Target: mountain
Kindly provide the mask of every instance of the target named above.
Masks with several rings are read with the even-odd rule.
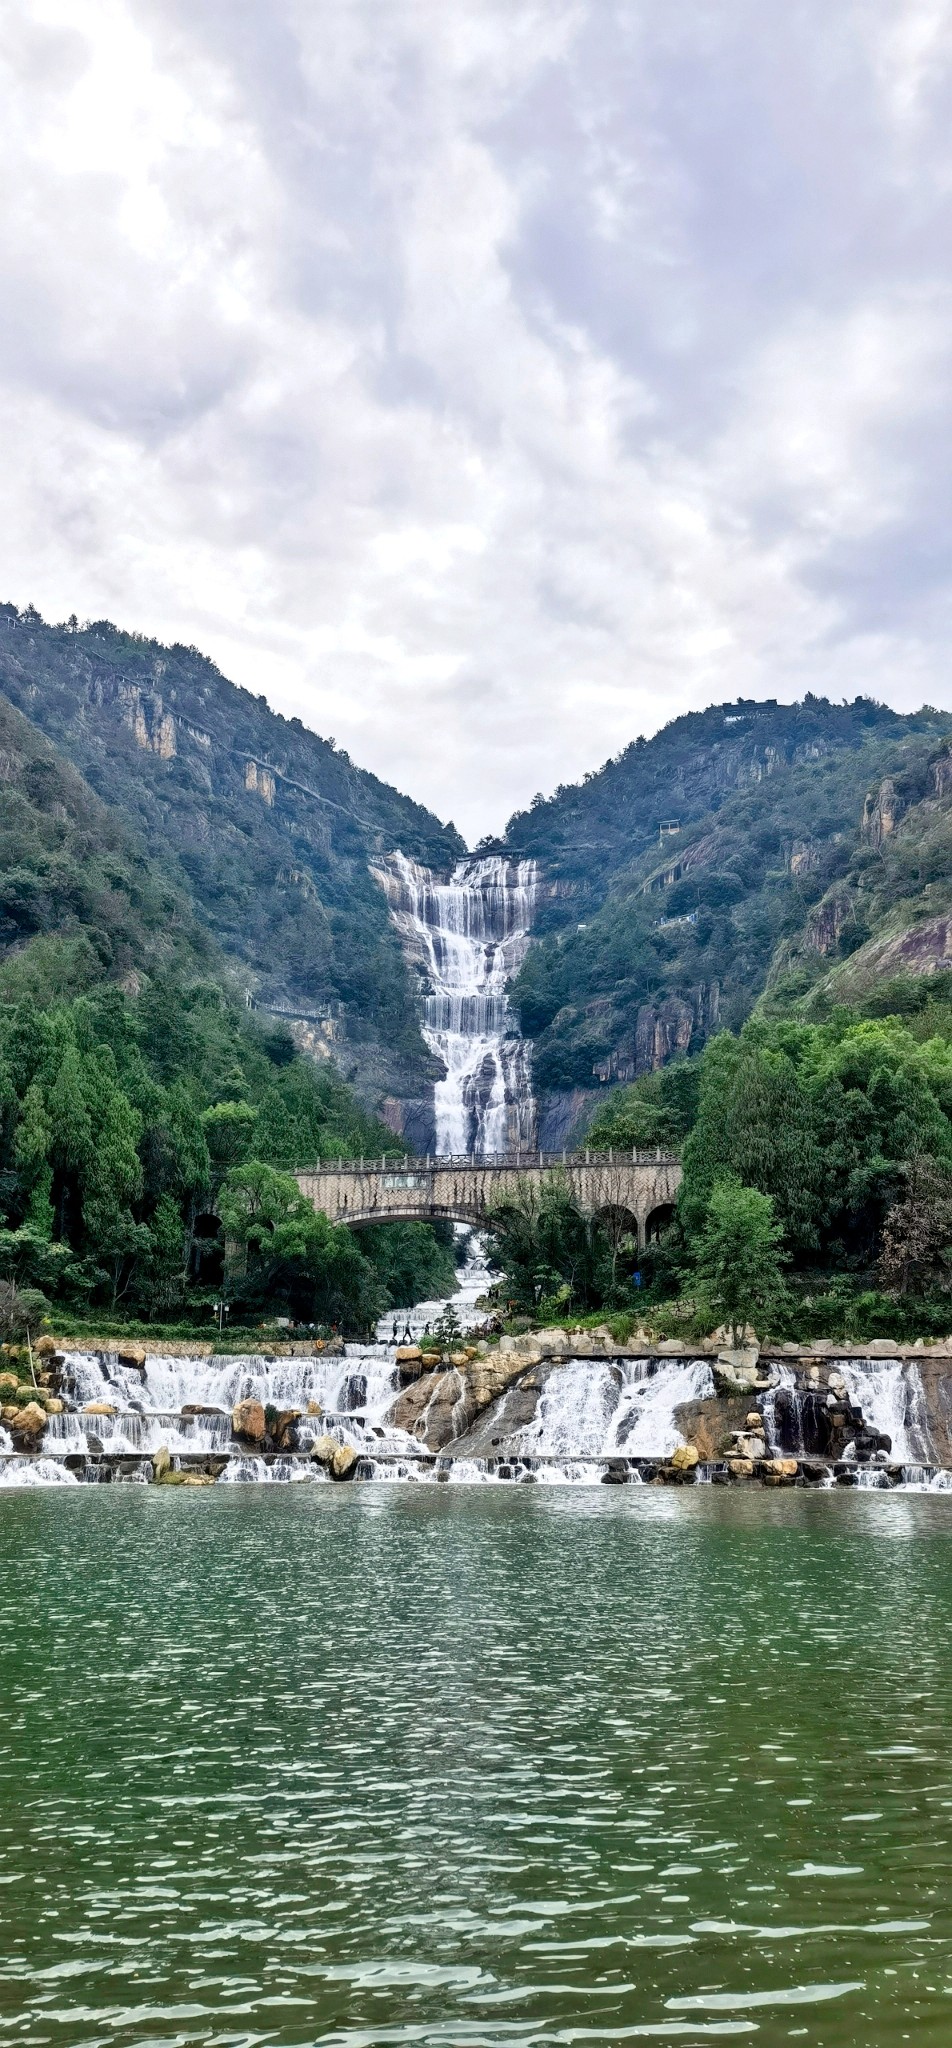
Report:
[[[952,717],[928,708],[907,717],[862,697],[843,706],[810,696],[794,706],[741,700],[677,719],[650,740],[638,739],[604,768],[512,818],[501,845],[539,860],[544,879],[537,939],[515,981],[513,995],[523,1031],[533,1038],[542,1143],[559,1144],[599,1090],[697,1050],[718,1026],[738,1027],[767,989],[774,1005],[805,1000],[852,958],[851,976],[911,968],[916,948],[900,942],[912,924],[922,934],[916,972],[942,957],[946,928],[940,926],[952,846],[946,802],[952,770],[946,766]]]
[[[77,771],[13,705],[0,696],[0,1000],[26,997],[41,1003],[62,993],[76,993],[109,979],[134,994],[143,975],[206,976],[220,971],[217,951],[194,914],[187,890],[151,860],[123,819],[110,811]]]
[[[891,1002],[897,1011],[919,1007],[952,971],[952,739],[933,748],[907,750],[898,767],[869,790],[844,868],[812,909],[801,932],[778,948],[768,980],[764,1006],[774,1009],[794,1006],[806,1014],[827,1012],[837,1002],[881,1009]],[[925,978],[929,988],[915,988]]]
[[[412,988],[382,892],[369,873],[369,859],[397,846],[425,864],[445,869],[465,848],[455,829],[371,774],[358,769],[335,743],[272,711],[263,698],[231,683],[195,648],[167,646],[102,621],[49,626],[34,609],[0,605],[0,692],[69,759],[107,809],[120,814],[202,930],[228,955],[251,1003],[287,1020],[298,1045],[322,1057],[330,1053],[369,1105],[388,1094],[418,1095],[439,1071],[422,1040]]]

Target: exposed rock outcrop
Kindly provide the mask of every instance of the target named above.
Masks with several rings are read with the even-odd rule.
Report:
[[[259,1444],[264,1442],[267,1433],[265,1412],[262,1404],[256,1400],[248,1399],[237,1403],[232,1412],[232,1427],[235,1435],[245,1441]]]
[[[877,790],[869,793],[865,800],[861,829],[862,836],[874,849],[879,850],[886,839],[892,836],[902,815],[904,806],[891,777],[885,777]]]

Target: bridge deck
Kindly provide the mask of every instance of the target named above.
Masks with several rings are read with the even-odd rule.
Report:
[[[544,1153],[536,1150],[485,1159],[409,1156],[321,1164],[298,1170],[295,1176],[302,1191],[331,1221],[358,1222],[444,1218],[484,1224],[494,1208],[517,1197],[527,1184],[539,1187],[553,1171],[565,1176],[575,1200],[587,1214],[610,1210],[630,1213],[643,1243],[651,1213],[673,1205],[681,1177],[680,1161],[660,1150]]]

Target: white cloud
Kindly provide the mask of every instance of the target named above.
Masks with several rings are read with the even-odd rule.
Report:
[[[751,0],[672,0],[671,7],[486,1],[248,0],[10,0],[0,170],[11,204],[0,228],[3,593],[52,615],[101,615],[205,647],[225,668],[478,836],[539,788],[574,778],[641,731],[718,696],[874,689],[904,707],[946,690],[949,399],[952,391],[947,214],[950,17],[940,0],[765,12]]]

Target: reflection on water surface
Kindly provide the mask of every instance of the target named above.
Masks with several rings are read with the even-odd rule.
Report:
[[[938,2048],[952,2037],[952,1501],[942,1498],[589,1489],[364,1488],[33,1491],[1,1499],[0,2015],[9,2041],[89,2044],[450,2044],[455,2048],[746,2038],[827,2048]]]

